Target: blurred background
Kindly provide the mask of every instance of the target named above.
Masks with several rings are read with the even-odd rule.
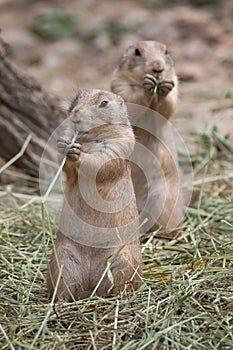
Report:
[[[112,72],[126,47],[133,42],[139,40],[154,40],[166,43],[175,61],[176,68],[180,81],[180,99],[174,122],[191,149],[196,133],[212,129],[213,125],[217,125],[221,134],[231,138],[233,133],[233,68],[233,0],[196,0],[182,1],[160,0],[121,0],[117,1],[105,0],[71,0],[67,1],[57,0],[0,0],[0,25],[3,39],[11,45],[10,53],[12,60],[35,77],[50,94],[58,96],[61,101],[66,101],[72,98],[77,88],[86,87],[109,89]]]

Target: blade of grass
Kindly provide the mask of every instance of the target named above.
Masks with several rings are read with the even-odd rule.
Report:
[[[8,336],[3,328],[1,324],[0,325],[0,331],[1,331],[9,346],[11,350],[15,350],[15,349],[10,340]]]
[[[119,306],[119,301],[117,298],[116,302],[116,306],[114,320],[114,330],[113,335],[112,348],[114,349],[116,345],[117,328],[118,322]]]
[[[31,141],[32,135],[29,134],[26,139],[19,152],[5,164],[0,168],[0,174],[4,171],[11,165],[21,157],[24,153],[30,141]]]
[[[46,192],[44,196],[43,195],[42,203],[45,203],[50,193],[60,174],[61,173],[67,158],[67,156],[65,155],[55,175]],[[72,144],[76,139],[78,134],[78,132],[75,132],[75,133],[71,141]]]
[[[60,268],[58,276],[56,283],[56,285],[54,289],[54,291],[51,302],[50,303],[48,306],[47,312],[43,320],[37,333],[32,342],[30,348],[29,346],[29,350],[32,350],[36,342],[40,335],[43,331],[46,326],[47,323],[50,315],[52,311],[54,304],[55,299],[57,291],[60,281],[62,275],[63,265]]]

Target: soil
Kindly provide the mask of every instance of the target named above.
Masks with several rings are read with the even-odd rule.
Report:
[[[189,2],[173,2],[172,6],[165,7],[160,4],[170,2],[150,0],[145,1],[127,0],[123,1],[97,0],[42,1],[34,0],[0,0],[0,22],[3,39],[10,44],[12,58],[17,64],[22,66],[36,78],[48,92],[61,98],[65,102],[72,98],[77,88],[85,87],[109,89],[112,72],[125,48],[131,43],[137,40],[154,40],[166,43],[175,61],[176,68],[180,79],[180,94],[179,103],[174,121],[187,146],[193,149],[195,134],[210,131],[213,125],[217,125],[220,133],[229,136],[233,142],[233,25],[233,2],[229,0],[217,2],[217,5],[196,7],[191,6]],[[69,38],[57,40],[48,40],[40,38],[31,32],[30,28],[38,15],[43,13],[49,8],[62,8],[76,16],[79,24],[77,32]]]

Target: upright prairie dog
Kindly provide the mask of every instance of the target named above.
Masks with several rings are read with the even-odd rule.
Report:
[[[120,60],[118,67],[114,70],[111,86],[111,90],[122,97],[128,103],[136,104],[150,109],[128,106],[130,120],[133,127],[137,143],[131,160],[139,166],[132,164],[132,177],[134,185],[138,209],[142,216],[148,216],[150,220],[146,228],[147,231],[151,231],[162,225],[165,235],[174,236],[176,233],[174,229],[182,223],[184,205],[176,149],[173,134],[172,127],[168,120],[175,111],[178,97],[178,80],[174,69],[174,65],[171,57],[165,45],[154,41],[140,41],[134,45],[130,45]]]
[[[121,290],[134,290],[140,286],[141,272],[141,253],[138,234],[129,239],[138,229],[138,214],[131,176],[130,164],[128,160],[134,148],[135,141],[133,132],[129,120],[126,106],[122,98],[112,93],[100,90],[82,89],[77,94],[69,108],[69,118],[64,136],[58,139],[59,161],[67,156],[65,164],[63,169],[66,175],[66,182],[65,197],[60,219],[59,229],[55,246],[50,262],[48,280],[48,289],[51,296],[58,281],[60,268],[61,278],[58,285],[56,299],[67,301],[78,300],[90,296],[103,276],[102,280],[97,289],[96,294],[100,296],[115,294]],[[110,267],[110,271],[105,274],[108,260],[126,241],[126,245],[115,258]],[[75,132],[78,132],[76,139],[72,142]]]

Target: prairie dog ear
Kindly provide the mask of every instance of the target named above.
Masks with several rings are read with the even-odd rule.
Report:
[[[117,94],[118,102],[122,105],[125,103],[122,97],[118,95]]]
[[[167,48],[168,47],[164,44],[160,43],[161,51],[165,54],[166,54]]]

